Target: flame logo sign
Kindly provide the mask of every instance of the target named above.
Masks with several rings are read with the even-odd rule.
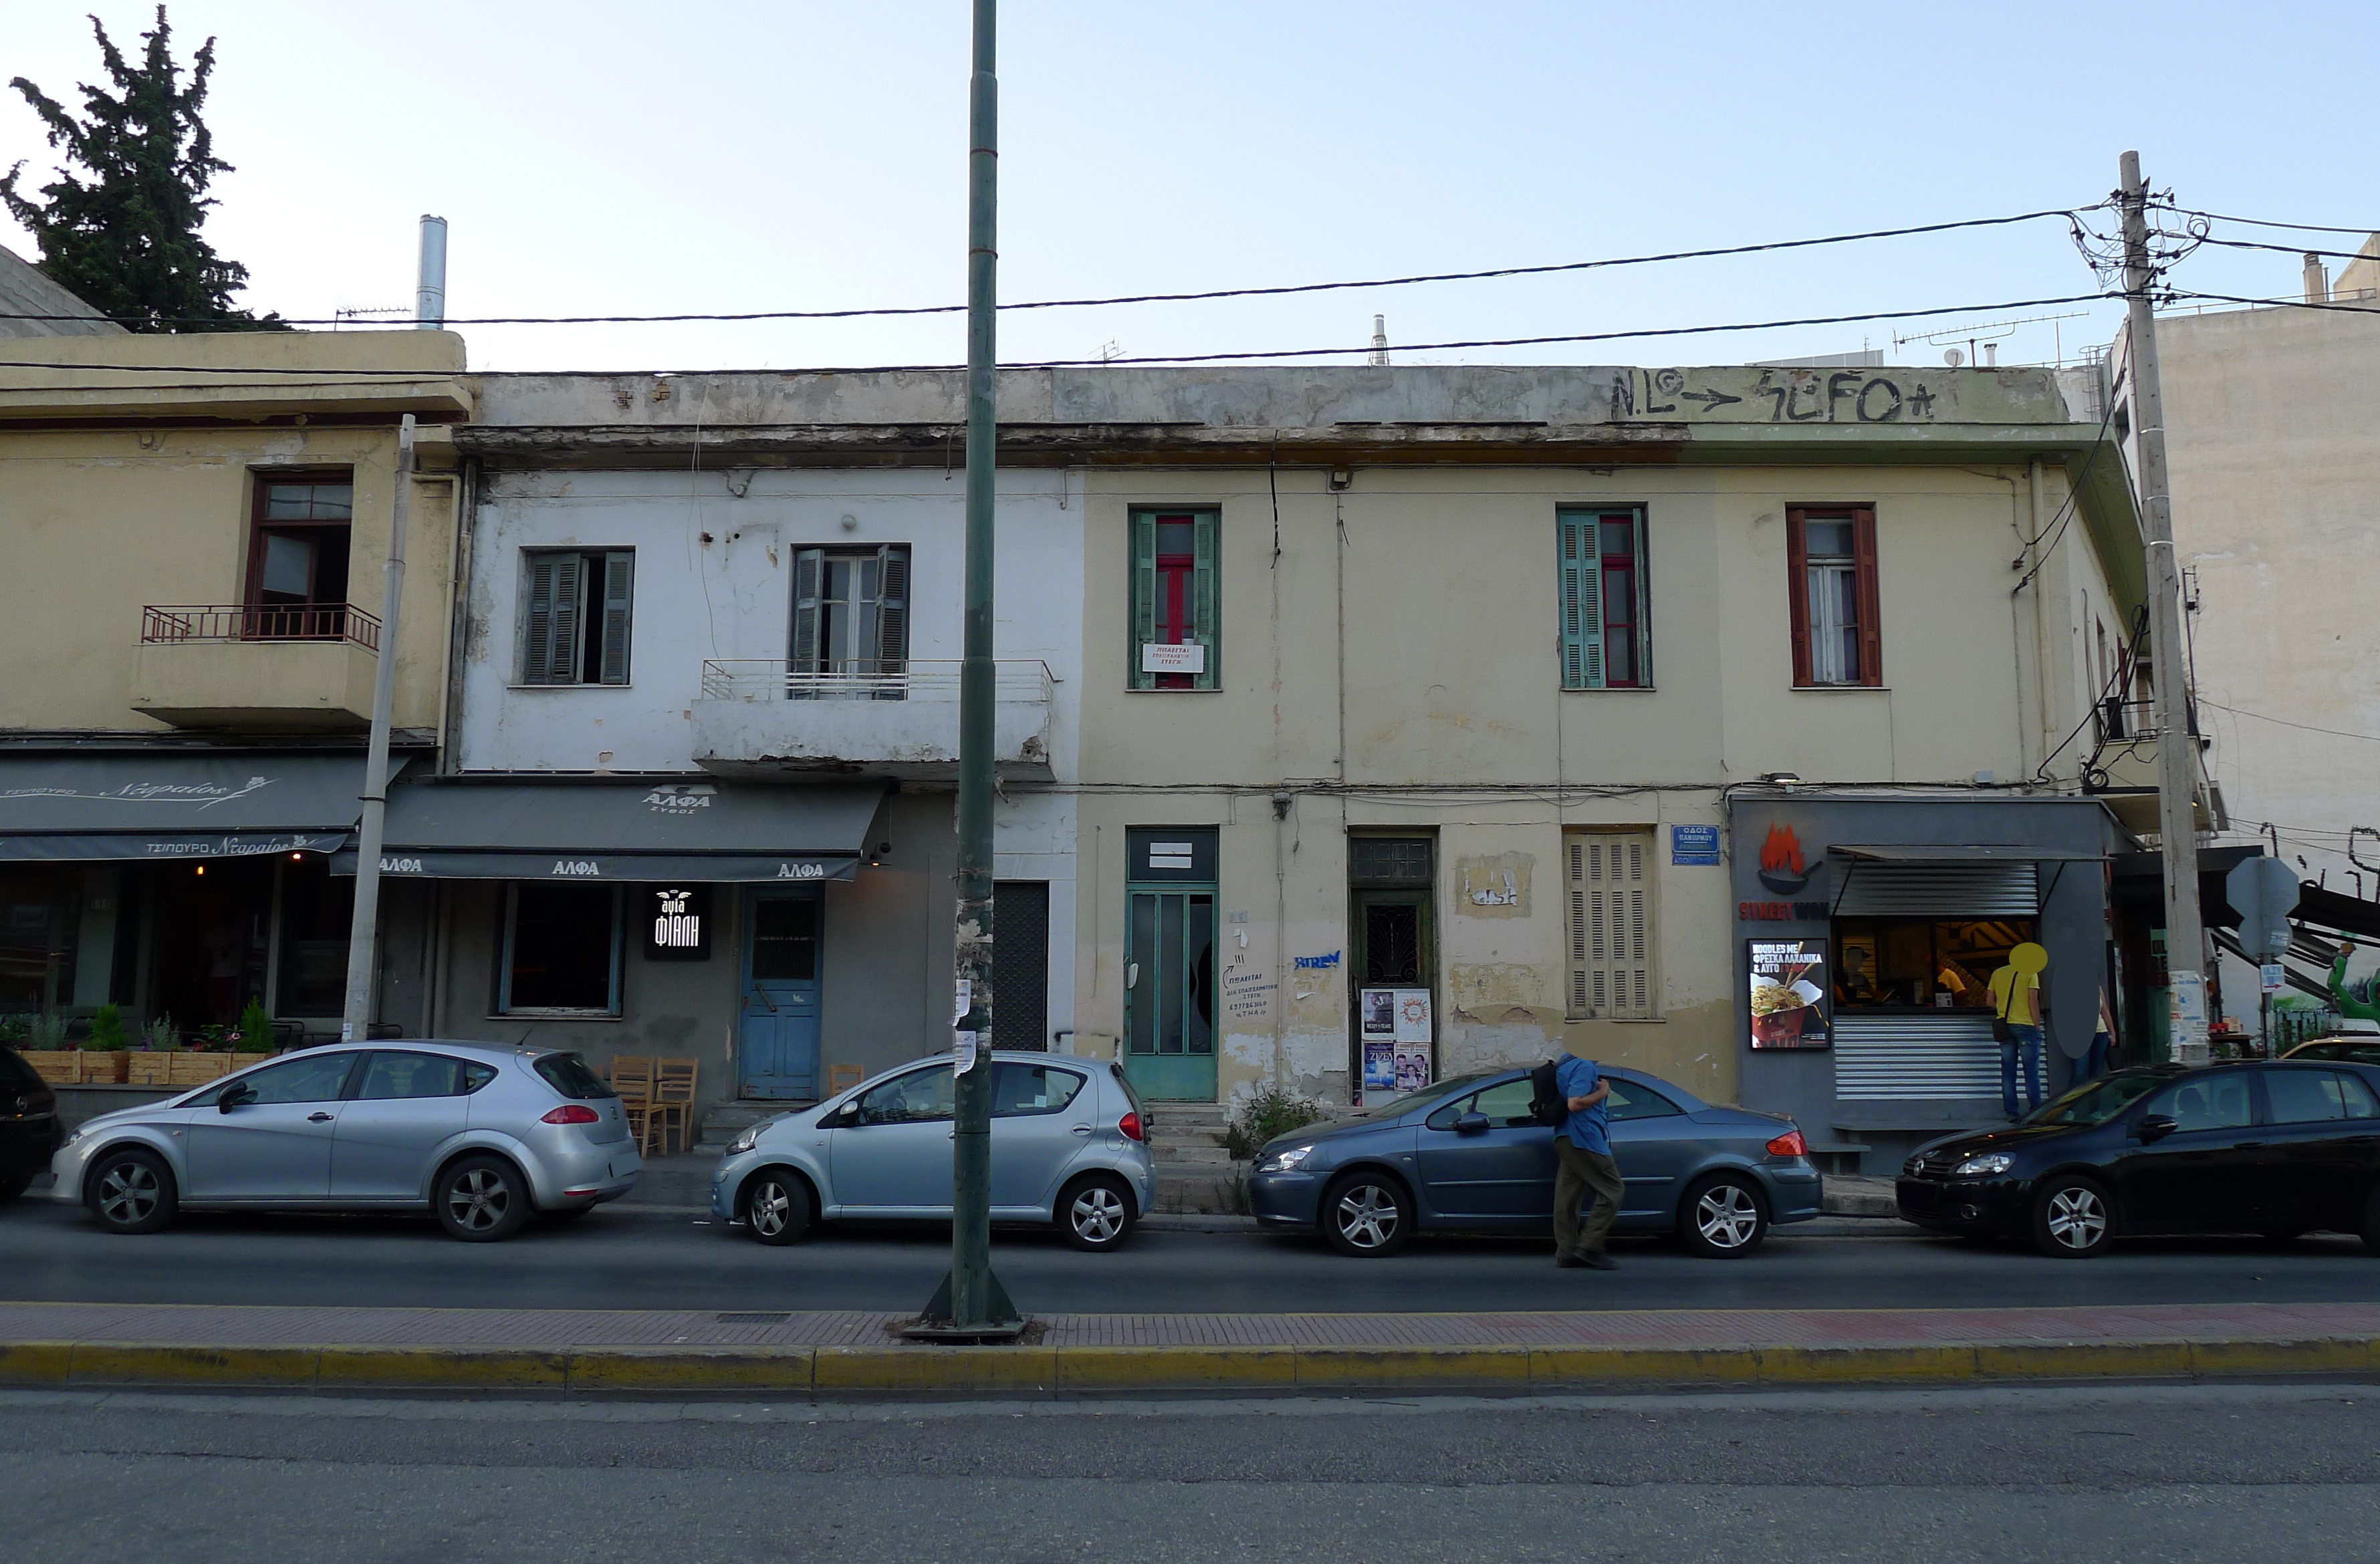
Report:
[[[1791,896],[1805,889],[1816,871],[1808,862],[1794,829],[1788,825],[1772,823],[1760,848],[1758,878],[1763,885],[1779,895]]]

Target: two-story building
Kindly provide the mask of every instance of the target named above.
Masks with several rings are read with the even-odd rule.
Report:
[[[434,753],[443,719],[455,484],[449,430],[471,411],[461,339],[442,332],[345,333],[73,334],[15,340],[0,387],[0,600],[7,667],[0,685],[0,1012],[83,1015],[115,1002],[133,1027],[168,1019],[180,1033],[237,1022],[253,1001],[296,1034],[335,1034],[344,989],[353,892],[328,867],[357,822],[377,659],[398,657],[395,756],[405,761]],[[410,514],[411,581],[400,624],[378,618],[393,515],[399,419],[409,412],[422,424]],[[391,944],[381,1000],[392,1014],[415,1008],[419,953]]]

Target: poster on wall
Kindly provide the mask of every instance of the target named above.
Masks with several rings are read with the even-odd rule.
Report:
[[[1394,1090],[1400,1094],[1420,1090],[1430,1085],[1430,1049],[1426,1045],[1415,1047],[1401,1043],[1394,1045]]]
[[[1392,991],[1394,998],[1393,1037],[1401,1048],[1415,1045],[1427,1045],[1433,1041],[1431,1001],[1430,991],[1425,988],[1399,988]]]
[[[1389,1094],[1396,1089],[1397,1066],[1394,1045],[1392,1039],[1366,1037],[1363,1046],[1363,1089]]]
[[[1393,1039],[1396,1034],[1396,989],[1383,988],[1363,988],[1360,993],[1360,1013],[1361,1036],[1367,1040],[1374,1038]]]
[[[1750,1047],[1760,1050],[1822,1049],[1830,1047],[1825,940],[1749,940]]]

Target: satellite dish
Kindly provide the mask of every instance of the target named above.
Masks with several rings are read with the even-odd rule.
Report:
[[[1946,349],[1943,356],[1945,364],[1955,369],[1964,362],[1965,356],[1962,350],[1956,347]]]

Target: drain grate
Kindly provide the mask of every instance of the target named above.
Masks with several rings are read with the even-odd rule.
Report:
[[[725,1325],[769,1325],[786,1323],[790,1317],[790,1312],[732,1312],[716,1314],[715,1323]]]

